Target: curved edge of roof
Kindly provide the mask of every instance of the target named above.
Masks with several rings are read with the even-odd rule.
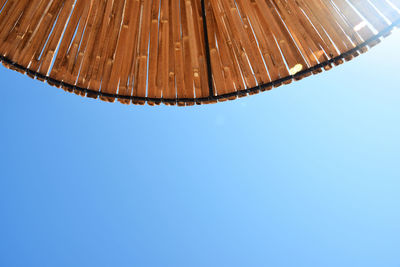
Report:
[[[301,71],[294,75],[290,75],[268,83],[258,85],[258,86],[230,93],[199,98],[176,98],[172,99],[131,96],[116,94],[111,94],[86,88],[80,87],[54,79],[22,66],[4,56],[0,55],[0,60],[6,67],[27,75],[31,78],[46,82],[50,85],[60,88],[72,93],[73,92],[79,95],[103,100],[109,102],[114,102],[115,99],[124,104],[138,104],[142,105],[146,103],[150,105],[160,104],[185,106],[215,103],[229,100],[233,100],[239,97],[260,93],[290,82],[299,80],[312,74],[322,72],[322,69],[328,67],[332,64],[337,65],[344,59],[347,60],[356,54],[361,52],[371,44],[383,37],[389,36],[395,28],[400,27],[400,18],[385,29],[361,44],[345,52],[338,56]]]

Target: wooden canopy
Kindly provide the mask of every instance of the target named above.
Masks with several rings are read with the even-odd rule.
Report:
[[[315,74],[351,59],[380,42],[381,37],[387,36],[400,22],[400,0],[0,0],[0,59],[5,66],[77,94],[109,101],[117,100],[127,104],[160,103],[186,105],[217,102],[263,91]]]

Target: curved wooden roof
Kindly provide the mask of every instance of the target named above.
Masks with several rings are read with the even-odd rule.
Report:
[[[400,22],[400,0],[186,0],[0,0],[0,60],[8,67],[80,95],[111,101],[117,100],[127,104],[160,103],[186,105],[217,102],[263,91],[331,68],[353,58],[380,42],[381,38],[387,36]]]

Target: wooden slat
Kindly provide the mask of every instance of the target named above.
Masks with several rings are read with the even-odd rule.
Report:
[[[134,99],[118,99],[121,103],[158,104],[164,101],[168,104],[189,105],[227,100],[269,89],[322,71],[320,63],[326,71],[332,67],[327,61],[336,58],[334,64],[338,65],[359,55],[380,42],[380,38],[375,38],[377,32],[385,36],[391,32],[386,30],[393,23],[399,23],[400,0],[204,0],[209,43],[205,43],[202,0],[0,0],[0,56],[20,65],[2,64],[32,76],[39,76],[50,83],[71,92],[112,102],[119,96],[126,96]],[[208,73],[208,65],[211,65],[211,78]],[[209,88],[208,80],[211,79],[213,88]],[[206,45],[211,58],[207,58]]]

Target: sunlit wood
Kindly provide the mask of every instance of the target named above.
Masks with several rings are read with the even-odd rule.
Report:
[[[205,0],[205,13],[203,13],[201,0],[0,0],[0,54],[4,65],[75,93],[112,102],[116,100],[126,104],[157,104],[161,103],[185,105],[217,102],[263,91],[331,68],[357,56],[378,43],[400,22],[400,1],[394,0]],[[207,25],[209,43],[205,45],[204,25]],[[208,63],[211,68],[212,88],[209,88]],[[204,14],[207,21],[203,25]]]

